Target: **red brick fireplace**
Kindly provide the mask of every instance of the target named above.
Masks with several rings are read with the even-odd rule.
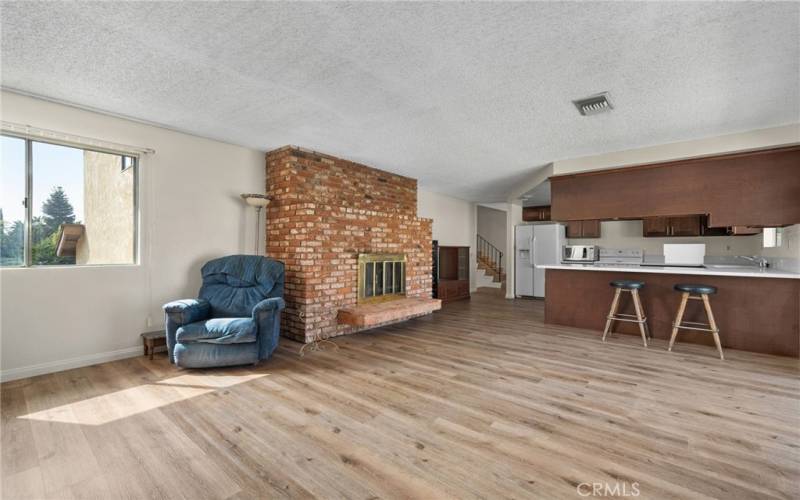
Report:
[[[267,153],[267,193],[272,199],[267,215],[267,254],[286,263],[285,309],[283,335],[304,342],[356,332],[365,328],[354,324],[344,324],[340,312],[351,312],[358,302],[359,254],[388,254],[405,257],[403,291],[406,297],[430,298],[432,283],[432,220],[417,217],[417,181],[413,179],[389,173],[335,157],[291,146],[287,146]],[[395,311],[390,322],[419,315],[419,310],[405,305],[411,300],[386,305]],[[428,307],[426,312],[439,307]]]

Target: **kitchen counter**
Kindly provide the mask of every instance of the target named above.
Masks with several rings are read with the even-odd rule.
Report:
[[[683,275],[742,277],[800,279],[800,272],[795,272],[770,268],[762,269],[756,266],[716,265],[708,265],[704,267],[684,267],[641,265],[611,265],[579,264],[561,264],[536,266],[545,269],[557,269],[566,270],[637,273],[649,273]]]
[[[615,279],[630,279],[645,282],[640,294],[650,330],[655,338],[668,341],[681,297],[673,288],[676,283],[699,283],[717,287],[718,292],[710,296],[710,302],[719,328],[723,348],[796,357],[800,356],[800,274],[789,271],[753,268],[679,268],[663,266],[602,266],[575,264],[542,266],[545,270],[545,323],[593,330],[600,338],[615,290],[608,283]],[[697,343],[713,346],[712,337],[707,333],[681,330],[674,351],[680,352],[680,343]],[[685,314],[685,321],[707,322],[702,306],[695,301],[690,301]],[[639,335],[637,324],[617,322],[613,332]],[[630,297],[624,293],[621,305],[622,313],[633,313]],[[710,347],[709,356],[716,356],[714,349]]]

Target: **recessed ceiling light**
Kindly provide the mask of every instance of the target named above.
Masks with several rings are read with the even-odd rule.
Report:
[[[608,91],[604,92],[581,99],[571,101],[579,111],[581,115],[587,116],[601,113],[609,111],[613,108]]]

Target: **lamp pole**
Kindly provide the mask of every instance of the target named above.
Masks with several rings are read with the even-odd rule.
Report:
[[[255,254],[260,255],[259,245],[260,241],[260,216],[263,206],[257,206],[256,209],[257,215],[256,220],[255,243]]]
[[[240,195],[247,205],[252,206],[256,209],[256,216],[255,247],[255,255],[261,255],[259,248],[260,240],[260,217],[262,209],[269,205],[270,199],[267,195],[261,194],[249,194],[245,193]]]

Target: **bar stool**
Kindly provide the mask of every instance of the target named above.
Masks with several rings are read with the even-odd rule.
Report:
[[[719,330],[716,324],[710,304],[709,299],[709,295],[717,293],[717,288],[711,285],[693,284],[676,284],[673,288],[677,291],[682,292],[682,297],[673,327],[668,349],[668,351],[671,351],[679,329],[684,329],[711,332],[718,351],[720,359],[724,360],[719,334]],[[708,324],[688,321],[682,321],[687,303],[689,299],[694,300],[702,300],[704,305],[708,320]],[[686,325],[696,325],[694,326],[684,326]]]
[[[622,321],[638,323],[644,346],[647,347],[647,338],[651,337],[644,313],[639,294],[639,290],[644,287],[645,283],[641,281],[629,280],[615,280],[610,282],[610,286],[615,288],[615,292],[603,334],[602,341],[605,342],[606,336],[611,330],[614,321]],[[623,292],[630,292],[632,297],[636,314],[632,315],[627,314],[617,313],[621,294]]]

